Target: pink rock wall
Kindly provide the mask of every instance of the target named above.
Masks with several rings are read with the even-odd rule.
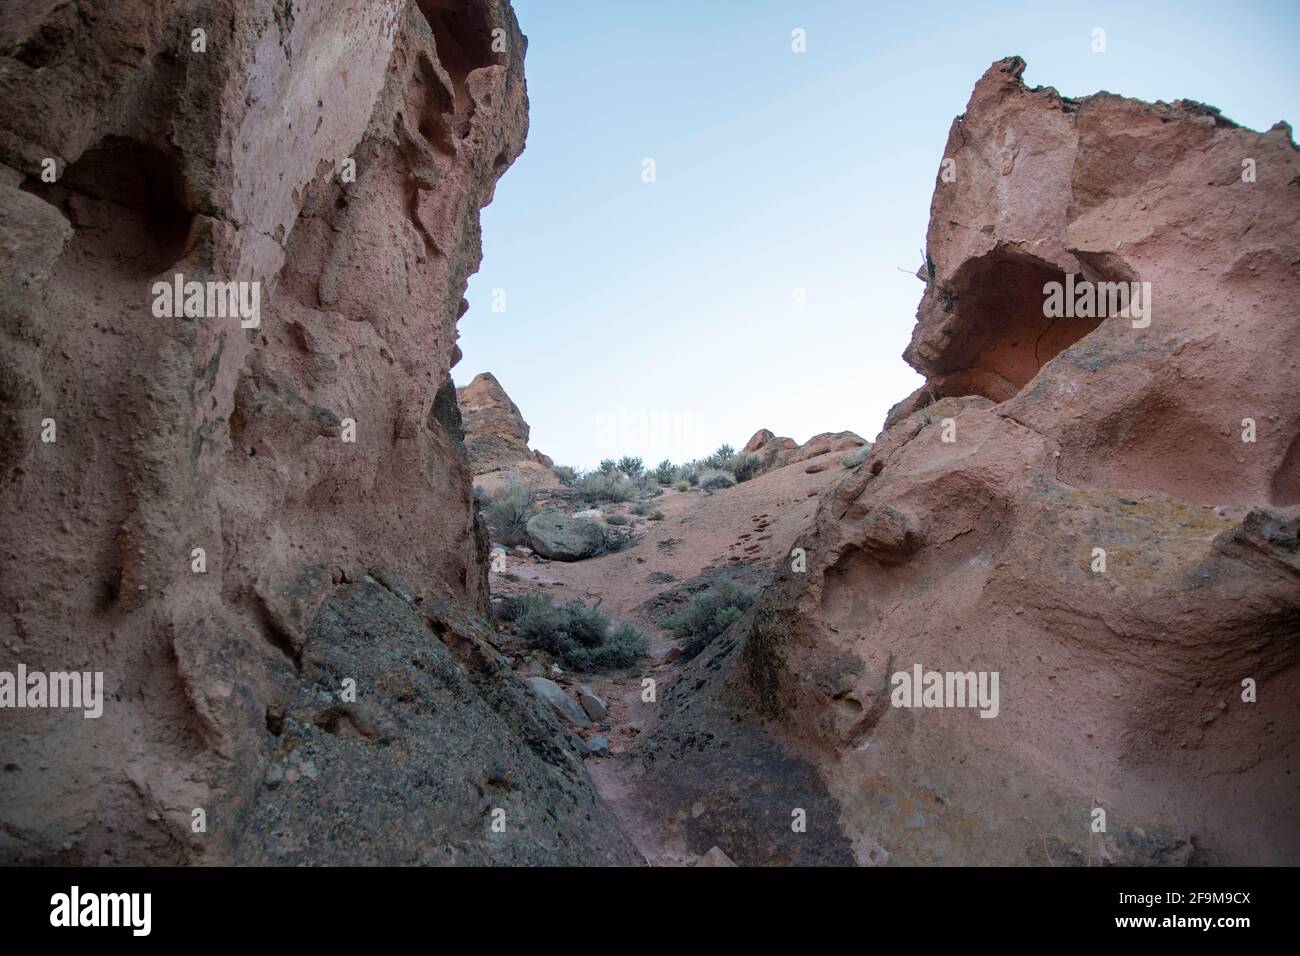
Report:
[[[99,721],[33,712],[0,724],[5,759],[17,769],[0,775],[0,858],[83,862],[218,859],[234,838],[233,820],[250,796],[266,711],[300,658],[313,613],[330,589],[380,567],[471,610],[484,606],[483,536],[475,526],[468,468],[451,435],[455,406],[449,375],[466,281],[481,259],[478,212],[525,143],[524,39],[505,0],[342,0],[327,4],[236,1],[62,4],[30,0],[5,4],[0,21],[0,315],[0,483],[0,647],[33,670],[104,670],[111,703]],[[261,282],[259,325],[244,329],[238,318],[158,318],[153,283],[179,273],[188,280]],[[226,820],[210,837],[192,833],[194,807]],[[56,441],[41,441],[44,420],[54,420]],[[41,178],[46,158],[58,169],[54,183]]]

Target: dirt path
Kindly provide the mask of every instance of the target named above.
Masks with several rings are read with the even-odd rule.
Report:
[[[659,704],[642,701],[643,678],[655,680],[657,701],[679,670],[676,664],[663,661],[676,642],[649,619],[644,605],[660,594],[707,571],[727,565],[769,564],[788,555],[798,535],[810,526],[820,495],[846,475],[840,451],[781,468],[710,496],[696,490],[681,492],[670,489],[654,502],[664,515],[663,521],[646,522],[637,543],[623,551],[580,562],[548,562],[510,558],[505,572],[492,575],[494,594],[547,593],[558,602],[580,600],[642,627],[652,638],[646,662],[626,674],[562,675],[561,683],[589,685],[610,707],[606,718],[582,734],[587,738],[605,736],[610,743],[610,757],[587,759],[587,769],[599,793],[614,812],[624,830],[652,865],[693,865],[699,859],[665,835],[644,810],[638,785],[644,772],[637,745],[652,735],[659,717]]]

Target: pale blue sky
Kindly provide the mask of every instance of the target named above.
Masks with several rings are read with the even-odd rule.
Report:
[[[889,407],[921,382],[902,360],[922,286],[917,278],[932,189],[951,119],[963,111],[973,84],[994,59],[1018,53],[1028,61],[1025,81],[1078,97],[1102,89],[1147,100],[1187,98],[1210,103],[1238,122],[1259,130],[1300,113],[1300,1],[1258,3],[875,3],[847,0],[514,0],[529,46],[526,64],[532,114],[527,149],[504,177],[483,217],[485,258],[469,289],[470,310],[460,323],[464,359],[452,372],[459,386],[485,369],[496,374],[532,426],[532,444],[562,463],[589,468],[601,458],[637,453],[649,462],[702,456],[724,441],[740,446],[760,426],[803,441],[818,432],[851,429],[874,439]],[[807,53],[791,52],[791,30],[806,30]],[[1106,53],[1091,52],[1092,30],[1106,30]],[[657,182],[641,182],[645,157],[656,162]],[[491,311],[494,289],[505,290],[505,312]],[[794,289],[806,290],[806,311],[793,312]]]

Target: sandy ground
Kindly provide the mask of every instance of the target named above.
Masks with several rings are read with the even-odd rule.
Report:
[[[649,676],[661,689],[676,677],[677,665],[662,660],[677,642],[648,619],[640,607],[655,596],[712,568],[745,562],[768,563],[787,557],[798,535],[810,525],[820,496],[849,472],[839,463],[845,452],[835,452],[778,469],[710,496],[695,489],[684,493],[669,488],[653,503],[665,514],[662,521],[638,521],[636,543],[622,551],[579,562],[547,562],[509,556],[504,571],[492,573],[492,594],[546,593],[559,602],[579,600],[643,627],[653,640],[646,662],[628,672],[609,675],[563,675],[559,681],[571,688],[587,683],[610,706],[606,719],[581,732],[586,739],[602,735],[609,740],[611,757],[587,759],[589,775],[627,833],[650,863],[657,865],[692,865],[698,859],[680,847],[668,845],[639,809],[638,783],[643,768],[634,751],[639,740],[654,732],[658,705],[642,701],[643,679]]]

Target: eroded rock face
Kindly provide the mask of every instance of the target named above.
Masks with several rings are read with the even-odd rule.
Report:
[[[807,574],[786,567],[745,621],[749,631],[725,699],[747,702],[816,754],[860,863],[1300,863],[1300,646],[1300,460],[1300,320],[1300,157],[1284,124],[1261,134],[1239,127],[1198,103],[1148,104],[1102,93],[1076,102],[1021,83],[1022,60],[996,62],[980,81],[947,141],[957,178],[936,181],[918,323],[906,357],[928,383],[894,410],[868,458],[823,503],[806,537]],[[1151,283],[1149,323],[1134,315],[1053,319],[1044,314],[1045,286],[1069,273],[1079,280]],[[981,718],[979,708],[894,707],[895,674],[923,671],[999,674],[997,715]],[[1106,832],[1092,832],[1094,807],[1106,811]],[[1244,419],[1254,420],[1254,441],[1243,441]],[[1244,681],[1255,685],[1255,702],[1243,701]],[[1257,178],[1242,181],[1247,158]]]
[[[742,448],[744,452],[757,454],[763,459],[765,467],[779,467],[800,462],[832,452],[852,451],[870,443],[851,431],[819,433],[801,445],[791,438],[776,436],[770,429],[759,429]]]
[[[466,452],[475,475],[501,470],[519,462],[535,460],[528,446],[529,428],[519,409],[493,375],[487,372],[478,374],[467,386],[456,391],[464,420]]]
[[[486,534],[476,519],[450,372],[466,280],[480,262],[479,211],[525,142],[524,39],[505,0],[342,0],[332,4],[91,2],[74,5],[9,2],[0,18],[0,363],[1,646],[30,669],[104,671],[109,700],[99,721],[50,710],[6,716],[1,732],[8,765],[0,778],[0,859],[73,863],[336,858],[299,828],[318,826],[356,801],[341,781],[367,779],[403,793],[385,827],[415,831],[428,802],[453,800],[437,813],[470,829],[450,835],[472,859],[490,856],[481,814],[499,788],[543,794],[554,764],[572,764],[573,747],[492,742],[481,695],[517,723],[532,700],[473,679],[456,689],[484,729],[464,746],[467,764],[511,763],[508,782],[413,791],[370,737],[350,751],[352,719],[333,714],[345,676],[357,681],[358,705],[397,734],[430,731],[402,709],[396,649],[422,641],[477,647],[461,634],[484,608]],[[258,322],[240,323],[201,301],[200,316],[168,317],[154,284],[182,280],[257,283]],[[436,627],[406,600],[383,608],[357,584],[378,569],[459,612]],[[582,810],[566,796],[509,855],[539,861],[539,847],[569,842]],[[312,756],[318,777],[263,784],[293,749]],[[375,832],[366,860],[410,859]],[[437,681],[490,655],[436,662]],[[629,858],[615,835],[607,835],[610,855]],[[196,809],[206,814],[206,833],[192,827]],[[480,771],[445,767],[457,779]]]

